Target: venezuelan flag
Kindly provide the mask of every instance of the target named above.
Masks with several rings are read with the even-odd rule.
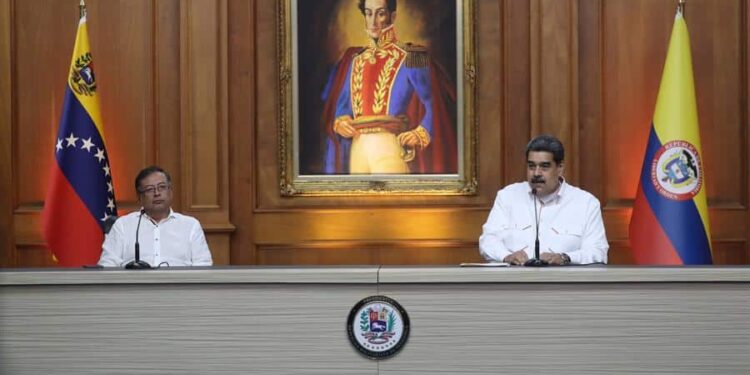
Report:
[[[44,237],[49,247],[61,266],[77,266],[96,263],[100,255],[105,220],[117,214],[112,178],[104,140],[104,136],[98,101],[97,88],[86,23],[85,7],[82,8],[75,45],[70,67],[60,123],[54,151],[56,161],[53,165],[43,213]]]
[[[701,150],[689,36],[686,23],[680,10],[678,9],[671,36],[650,133],[647,145],[629,229],[631,246],[637,264],[681,265],[712,263],[709,222]]]

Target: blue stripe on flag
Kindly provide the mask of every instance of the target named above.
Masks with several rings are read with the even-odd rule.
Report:
[[[665,198],[657,192],[651,180],[651,165],[655,154],[661,148],[662,144],[658,137],[652,124],[645,157],[641,173],[641,185],[650,207],[684,264],[708,264],[712,263],[708,238],[697,208],[693,200],[678,201]]]
[[[61,122],[58,133],[58,139],[62,139],[62,149],[55,151],[57,163],[71,185],[85,204],[91,214],[102,227],[104,214],[116,215],[116,210],[107,208],[109,194],[107,183],[111,181],[111,176],[105,176],[104,167],[108,165],[109,158],[106,152],[102,138],[92,119],[72,92],[67,86]],[[89,140],[94,146],[87,151],[84,147],[84,140]],[[67,139],[72,135],[78,139],[73,141],[75,146],[69,146]],[[95,156],[100,149],[104,157],[100,160]]]

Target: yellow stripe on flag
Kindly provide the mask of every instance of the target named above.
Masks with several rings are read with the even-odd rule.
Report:
[[[698,114],[695,92],[689,34],[685,20],[682,13],[678,11],[675,20],[670,40],[665,64],[656,104],[654,116],[654,128],[657,135],[662,144],[677,140],[687,141],[695,147],[702,161],[702,149],[700,140]],[[710,233],[704,174],[704,182],[698,192],[693,198],[707,234],[710,239]],[[702,167],[702,172],[706,170]]]
[[[90,62],[91,55],[86,20],[86,15],[80,19],[68,78],[68,84],[76,97],[90,116],[104,141],[104,134],[96,90],[88,90],[83,80],[75,78],[79,71],[81,66]]]

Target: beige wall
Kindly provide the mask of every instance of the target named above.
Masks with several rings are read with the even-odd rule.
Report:
[[[477,260],[476,241],[498,187],[523,178],[523,149],[530,136],[544,131],[558,135],[568,147],[567,179],[595,194],[602,202],[613,263],[631,263],[627,227],[676,3],[672,0],[476,0],[478,155],[478,194],[466,197],[281,197],[279,193],[278,116],[277,2],[272,0],[89,0],[89,31],[97,69],[107,141],[120,209],[128,211],[137,207],[131,179],[143,165],[158,163],[173,172],[177,187],[176,208],[202,220],[217,264],[445,264]],[[77,18],[77,1],[41,0],[0,0],[0,264],[7,266],[47,266],[53,264],[41,238],[40,213],[44,196]],[[688,3],[687,17],[691,36],[716,264],[750,264],[748,196],[750,192],[748,114],[747,1],[692,0]]]

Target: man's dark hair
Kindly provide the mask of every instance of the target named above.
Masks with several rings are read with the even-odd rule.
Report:
[[[564,161],[564,148],[562,143],[556,137],[549,135],[539,135],[531,140],[526,147],[526,159],[531,151],[538,152],[548,152],[552,153],[555,163],[559,165]]]
[[[397,0],[386,0],[386,6],[389,12],[392,13],[396,11],[397,5]],[[358,3],[358,8],[364,16],[365,12],[365,0],[359,0]]]
[[[141,170],[138,174],[135,179],[135,188],[137,193],[141,193],[140,190],[140,182],[149,176],[154,173],[160,172],[164,174],[166,178],[169,185],[171,185],[171,176],[167,171],[162,168],[158,166],[152,165]]]

